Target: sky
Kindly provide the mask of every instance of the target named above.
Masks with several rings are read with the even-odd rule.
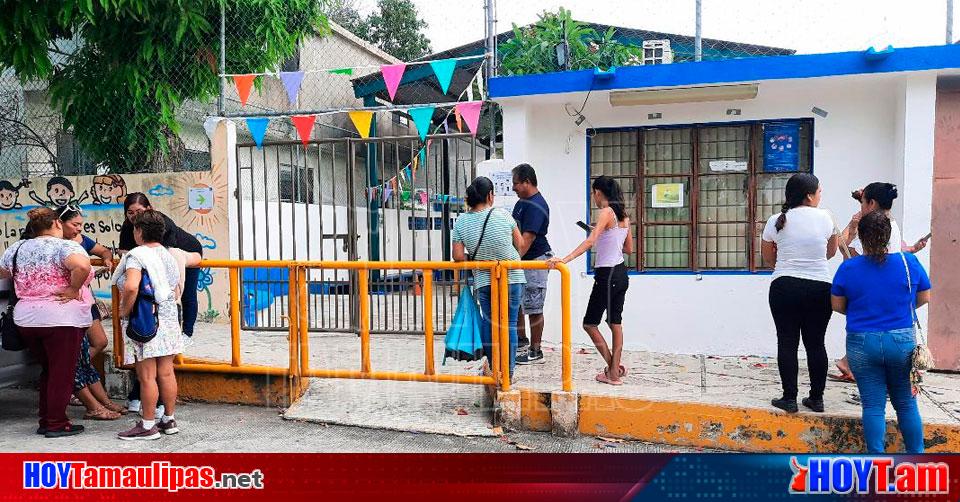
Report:
[[[945,43],[947,0],[702,0],[702,28],[704,37],[794,49],[801,53],[814,53],[864,49],[868,47],[939,45]],[[512,23],[523,25],[536,21],[539,12],[565,6],[577,20],[671,33],[693,35],[695,31],[695,0],[497,0],[497,32],[509,31]],[[435,53],[484,38],[484,0],[414,0],[422,17],[429,25],[426,32]],[[361,11],[368,12],[376,5],[376,0],[356,0]],[[960,18],[960,1],[955,11]]]

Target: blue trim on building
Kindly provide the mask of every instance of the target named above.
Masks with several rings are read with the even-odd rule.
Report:
[[[534,75],[499,77],[490,79],[489,92],[491,98],[498,98],[561,93],[645,88],[729,83],[755,81],[930,70],[960,67],[960,44],[899,49],[880,60],[867,58],[865,51],[804,55],[774,56],[699,62],[618,68],[615,76],[609,80],[594,81],[593,70],[585,70]]]

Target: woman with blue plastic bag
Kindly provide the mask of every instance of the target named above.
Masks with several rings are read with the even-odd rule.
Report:
[[[490,179],[481,176],[475,179],[466,190],[466,199],[469,211],[458,216],[452,232],[454,261],[520,261],[519,250],[522,238],[516,223],[510,214],[501,209],[494,208],[494,187]],[[492,360],[491,347],[491,309],[490,272],[478,269],[474,274],[474,293],[479,304],[481,317],[480,332],[484,353],[489,365]],[[517,320],[523,285],[526,281],[522,270],[511,270],[508,275],[509,289],[509,375],[513,375],[517,344]]]

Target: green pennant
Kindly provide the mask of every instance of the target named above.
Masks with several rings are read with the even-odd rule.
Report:
[[[337,69],[329,70],[328,73],[332,74],[353,75],[353,68],[341,68]]]

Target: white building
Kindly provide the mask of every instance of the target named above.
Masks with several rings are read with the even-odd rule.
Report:
[[[617,68],[613,76],[587,71],[495,78],[490,82],[490,96],[503,107],[505,167],[527,162],[537,169],[540,189],[551,206],[550,243],[555,252],[566,254],[585,237],[575,223],[590,218],[588,187],[592,176],[617,175],[626,193],[638,243],[639,254],[627,259],[633,269],[624,315],[626,348],[681,353],[775,355],[776,338],[767,298],[770,276],[759,258],[759,233],[763,223],[781,205],[784,182],[793,172],[773,172],[778,168],[811,171],[819,177],[823,190],[822,206],[832,211],[841,229],[859,208],[849,193],[875,180],[898,184],[901,197],[894,203],[894,214],[910,244],[930,231],[934,180],[934,141],[937,130],[938,97],[960,73],[960,46],[899,49],[887,53],[863,52],[767,57],[683,64]],[[918,257],[931,271],[935,289],[942,279],[937,277],[939,253],[955,253],[956,222],[938,221],[930,248]],[[587,257],[573,263],[572,323],[579,326],[593,281]],[[683,206],[676,209],[651,208],[651,184],[684,183]],[[931,319],[931,345],[950,340],[957,347],[956,319]],[[827,350],[832,358],[843,356],[843,316],[835,315],[827,336]],[[764,146],[778,130],[793,138],[786,153],[767,156]],[[559,280],[552,279],[546,319],[559,319]],[[559,325],[546,325],[546,338],[559,342]],[[590,343],[581,331],[574,342]],[[839,255],[830,262],[834,269],[842,262]]]

